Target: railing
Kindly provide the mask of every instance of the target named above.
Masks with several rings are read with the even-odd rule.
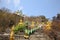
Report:
[[[17,40],[51,40],[47,35],[43,34],[32,34],[34,35],[30,35],[29,39],[26,39],[22,36],[24,35],[16,35],[14,39]]]
[[[24,36],[25,35],[16,35],[14,36],[14,40],[51,40],[48,36],[42,33],[43,34],[34,34],[29,37],[29,39],[25,39]],[[0,34],[0,38],[2,35],[2,39],[6,38],[5,39],[5,40],[9,40],[9,36],[11,35],[8,34]]]

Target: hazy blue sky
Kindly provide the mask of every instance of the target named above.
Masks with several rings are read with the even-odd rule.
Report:
[[[31,15],[35,16],[42,15],[46,16],[47,18],[51,18],[57,14],[58,13],[60,13],[60,0],[0,0],[0,8],[5,7],[13,11],[20,10],[22,10],[24,14],[31,16]]]

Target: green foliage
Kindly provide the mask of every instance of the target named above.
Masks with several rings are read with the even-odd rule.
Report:
[[[29,35],[30,35],[36,31],[38,28],[39,30],[39,27],[35,27],[35,28],[28,30],[30,29],[25,29],[25,33]]]
[[[25,24],[21,25],[16,25],[15,29],[14,30],[15,33],[19,31],[24,31],[25,27],[26,28]]]

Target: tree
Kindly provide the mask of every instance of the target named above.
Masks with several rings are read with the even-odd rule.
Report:
[[[60,21],[60,14],[57,14],[57,19],[59,19]]]
[[[19,11],[18,9],[16,12],[17,15],[23,16],[22,10]]]

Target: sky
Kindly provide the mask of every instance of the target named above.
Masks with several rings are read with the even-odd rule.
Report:
[[[0,0],[0,8],[6,7],[7,8],[13,11],[13,12],[18,10],[22,10],[23,12],[23,14],[30,16],[36,16],[43,15],[47,17],[48,18],[52,18],[52,17],[57,15],[57,13],[60,13],[60,0]]]

